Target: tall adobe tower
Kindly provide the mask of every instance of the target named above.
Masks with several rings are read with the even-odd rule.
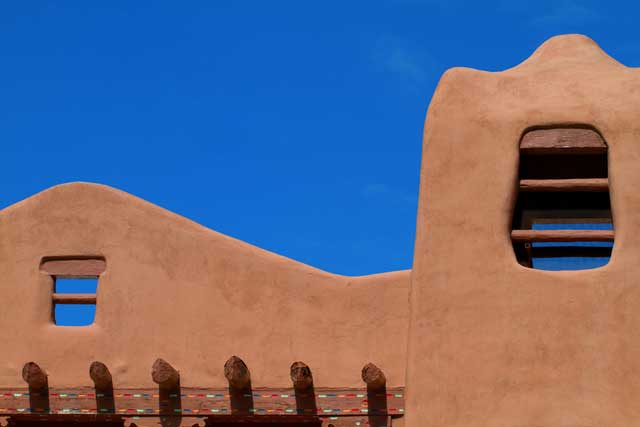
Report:
[[[410,291],[410,321],[408,343],[406,425],[410,427],[429,426],[635,426],[640,418],[640,199],[640,71],[617,63],[586,36],[570,35],[549,39],[519,66],[500,72],[487,72],[454,67],[443,75],[429,108],[425,124],[416,243]],[[539,190],[580,192],[580,200],[588,205],[599,192],[610,190],[615,239],[610,262],[598,268],[575,271],[542,271],[520,261],[516,242],[525,241],[613,240],[613,231],[554,231],[516,230],[517,198],[527,186],[519,182],[532,143],[537,153],[555,156],[534,158],[539,178],[553,168],[561,179],[531,180]],[[584,156],[605,150],[604,164]],[[573,206],[555,196],[560,212]],[[606,209],[598,204],[590,211],[603,213]],[[553,153],[574,153],[563,160]],[[573,161],[588,163],[574,168]],[[595,178],[589,179],[589,167]]]

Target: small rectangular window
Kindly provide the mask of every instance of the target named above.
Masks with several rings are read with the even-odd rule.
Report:
[[[98,282],[98,278],[63,278],[55,277],[54,292],[53,297],[54,311],[53,316],[55,324],[62,326],[84,326],[94,323],[96,304],[95,306]]]
[[[84,326],[92,324],[95,318],[97,295],[100,274],[104,272],[106,264],[103,258],[51,258],[43,260],[40,269],[51,276],[53,281],[52,304],[52,319],[56,325],[65,326]]]

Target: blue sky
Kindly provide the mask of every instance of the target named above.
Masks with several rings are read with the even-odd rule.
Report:
[[[78,180],[103,183],[127,191],[221,232],[284,255],[333,272],[356,275],[410,268],[412,261],[423,121],[430,98],[441,74],[452,65],[499,71],[519,63],[546,39],[554,35],[577,32],[589,35],[618,60],[633,67],[640,64],[640,34],[636,28],[640,7],[636,2],[554,1],[440,1],[418,0],[356,1],[219,1],[4,2],[0,10],[0,44],[3,56],[0,71],[0,207],[5,207],[55,184]]]

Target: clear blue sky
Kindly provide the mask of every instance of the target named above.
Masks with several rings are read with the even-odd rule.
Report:
[[[53,185],[78,180],[103,183],[127,191],[226,234],[332,272],[355,275],[410,268],[412,261],[423,121],[428,104],[441,73],[453,65],[500,71],[519,63],[550,35],[577,32],[587,34],[621,62],[634,66],[640,65],[640,33],[637,29],[639,3],[580,1],[475,2],[454,0],[320,1],[218,1],[197,2],[135,1],[3,2],[0,12],[2,63],[0,70],[0,208],[9,205]]]

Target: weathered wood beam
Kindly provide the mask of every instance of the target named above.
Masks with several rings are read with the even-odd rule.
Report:
[[[610,241],[614,240],[614,230],[512,230],[511,235],[512,241],[517,242],[583,242]]]
[[[51,259],[43,261],[40,267],[41,271],[53,276],[62,277],[86,278],[97,277],[105,271],[106,267],[106,263],[104,259],[93,258],[91,259]]]
[[[31,388],[35,390],[41,390],[47,388],[48,386],[47,374],[41,367],[34,362],[29,362],[24,365],[22,372],[23,379],[29,386]]]
[[[372,363],[368,363],[363,367],[361,375],[363,381],[367,384],[367,388],[372,390],[380,389],[386,386],[386,378],[382,370]]]
[[[310,388],[313,384],[313,379],[310,368],[304,363],[300,361],[292,363],[290,370],[290,376],[293,383],[294,389],[303,390]]]
[[[525,154],[596,154],[605,153],[607,149],[606,144],[600,135],[592,129],[580,128],[553,128],[549,129],[538,129],[527,132],[522,138],[520,145],[521,152]]]
[[[234,355],[227,360],[224,365],[224,374],[228,381],[231,387],[239,390],[244,389],[250,385],[250,372],[246,364],[238,357]]]
[[[168,389],[178,387],[179,385],[180,377],[179,372],[166,361],[160,358],[157,358],[152,367],[152,373],[151,373],[153,381],[159,385],[162,388]]]
[[[96,304],[97,297],[96,294],[73,294],[57,293],[53,293],[52,298],[53,302],[57,304]]]
[[[91,378],[94,383],[96,389],[107,389],[112,388],[112,377],[110,371],[104,363],[97,361],[95,361],[90,364],[89,374]]]
[[[520,181],[520,191],[527,192],[605,192],[609,190],[608,178],[593,178],[591,179],[524,179]]]

